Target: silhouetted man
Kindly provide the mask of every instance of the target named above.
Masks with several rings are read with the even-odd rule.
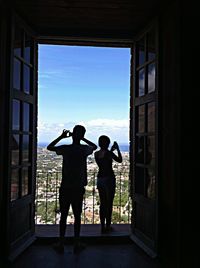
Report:
[[[83,196],[85,192],[85,187],[87,184],[87,156],[93,153],[93,151],[97,149],[97,146],[93,143],[85,138],[84,137],[86,131],[84,127],[80,125],[76,125],[73,129],[72,133],[68,130],[63,130],[63,133],[56,139],[47,146],[47,150],[54,151],[59,155],[63,155],[62,178],[59,194],[59,199],[61,216],[60,221],[60,237],[59,242],[55,249],[62,254],[64,251],[64,239],[66,227],[66,222],[70,206],[71,204],[75,220],[74,223],[74,253],[76,253],[81,249],[82,245],[80,242],[80,237],[81,215],[82,210]],[[61,139],[71,137],[73,141],[71,145],[65,145],[55,146]],[[82,139],[87,145],[79,144]]]

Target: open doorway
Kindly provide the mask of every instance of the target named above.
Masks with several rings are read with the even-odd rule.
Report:
[[[36,213],[35,220],[36,224],[57,224],[59,221],[59,214],[58,193],[61,177],[62,158],[54,153],[50,152],[46,149],[47,144],[60,135],[63,129],[67,129],[72,130],[73,126],[80,123],[86,127],[86,136],[96,144],[100,135],[108,135],[112,143],[116,140],[119,144],[123,156],[123,160],[122,164],[113,163],[114,169],[117,181],[116,192],[114,202],[112,223],[116,224],[121,223],[130,224],[131,206],[131,201],[129,195],[129,118],[130,86],[130,48],[95,47],[52,45],[39,45],[39,64],[38,72],[39,76],[38,91],[38,144],[37,167],[36,198]],[[86,188],[82,218],[82,224],[95,224],[100,222],[99,217],[99,206],[98,193],[96,189],[96,182],[97,168],[93,155],[88,158],[88,184]],[[69,224],[74,222],[72,211],[70,211],[67,223]],[[63,142],[71,143],[71,139]]]
[[[18,245],[28,241],[31,242],[35,234],[35,207],[36,209],[36,222],[42,218],[37,216],[39,210],[44,211],[44,224],[49,222],[48,217],[54,214],[54,224],[60,218],[56,212],[57,204],[59,176],[58,171],[56,176],[52,177],[52,171],[40,179],[41,187],[37,183],[36,196],[41,199],[35,203],[35,190],[37,141],[38,93],[37,79],[38,75],[38,41],[32,32],[19,21],[13,27],[13,48],[11,70],[11,88],[9,122],[10,127],[9,138],[10,145],[8,174],[10,178],[8,187],[10,192],[9,228],[12,232],[9,240],[13,252]],[[131,67],[130,106],[128,102],[124,107],[130,107],[130,160],[131,196],[134,207],[131,219],[131,235],[133,240],[153,250],[153,254],[157,251],[158,231],[158,196],[159,154],[159,116],[158,45],[158,23],[153,23],[133,41],[124,45],[131,48],[131,63],[128,59],[127,67]],[[102,114],[104,111],[113,119],[115,104],[113,97],[117,95],[116,90],[119,86],[115,86],[115,91],[109,103],[109,112],[105,110],[105,105],[96,105],[89,113],[93,115],[96,108],[100,106]],[[84,44],[104,46],[123,46],[122,43],[111,43],[107,39],[103,43],[95,41],[78,41],[74,43],[79,46]],[[56,98],[48,111],[48,118],[52,118],[56,110],[61,110],[61,102],[58,108],[55,107]],[[47,109],[48,98],[51,93],[48,86],[44,93],[44,104],[38,106]],[[77,95],[85,105],[83,111],[88,111],[88,100],[84,98],[85,90]],[[101,98],[95,92],[102,93],[102,88],[96,90],[91,91],[96,96],[94,103]],[[65,121],[60,123],[59,129],[70,128]],[[67,107],[66,101],[72,102],[71,96],[66,96],[63,107]],[[95,189],[95,172],[91,188],[93,193]],[[78,83],[81,73],[79,69],[75,77]],[[142,149],[142,159],[135,158]],[[73,87],[65,91],[69,93],[75,92]],[[88,207],[86,202],[83,215],[85,215]],[[107,73],[107,63],[102,65]],[[113,75],[114,68],[117,64],[114,60],[114,66],[111,70]],[[56,74],[50,73],[50,77],[54,78]],[[122,99],[116,105],[118,110]],[[45,151],[40,155],[45,159]],[[92,214],[96,207],[92,204]],[[94,59],[85,53],[88,59]],[[100,75],[101,81],[107,81]],[[48,125],[44,125],[44,129],[48,130]],[[106,96],[111,91],[105,90]],[[54,63],[47,66],[52,66],[55,71]],[[57,93],[58,87],[52,89]],[[119,133],[120,129],[118,127],[115,132]],[[115,81],[119,76],[115,73]],[[56,42],[52,40],[48,40],[49,43]],[[124,93],[124,87],[119,91]],[[119,211],[119,218],[123,214]],[[100,122],[95,118],[95,123]],[[62,54],[61,60],[65,58]],[[101,56],[97,62],[100,63]],[[73,118],[71,122],[76,123]],[[119,195],[119,200],[123,196]],[[91,200],[96,200],[93,196]],[[86,123],[90,122],[87,118]],[[125,133],[124,129],[120,132]],[[91,128],[86,126],[87,130]],[[115,135],[114,139],[118,140]],[[49,205],[46,201],[50,201]]]

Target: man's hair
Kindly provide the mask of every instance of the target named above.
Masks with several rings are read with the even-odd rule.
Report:
[[[110,138],[108,136],[104,135],[103,135],[99,137],[99,146],[104,149],[107,149],[109,146],[110,142]]]
[[[73,136],[80,139],[84,137],[86,130],[84,126],[80,125],[76,125],[73,129]]]

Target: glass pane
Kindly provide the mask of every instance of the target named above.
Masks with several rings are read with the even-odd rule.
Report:
[[[12,125],[12,129],[15,130],[19,130],[20,128],[20,101],[16,100],[13,100],[13,109],[12,118],[13,120]]]
[[[155,199],[156,194],[155,191],[156,190],[155,187],[155,168],[151,167],[152,168],[148,168],[148,172],[147,174],[148,178],[147,183],[147,193],[146,193],[148,198],[153,199]]]
[[[149,65],[148,66],[148,93],[155,91],[155,64],[153,63]]]
[[[29,94],[30,92],[30,67],[28,67],[28,66],[24,64],[23,80],[23,88],[25,93]]]
[[[14,89],[20,90],[20,86],[21,74],[21,65],[20,61],[15,58],[14,61],[13,77],[13,85]]]
[[[11,172],[11,201],[17,199],[19,196],[19,170],[17,169],[13,169]]]
[[[12,135],[11,144],[12,156],[11,160],[12,158],[12,165],[19,165],[19,135]]]
[[[145,155],[144,152],[145,154],[144,145],[144,136],[140,136],[139,138],[138,136],[138,146],[136,154],[136,163],[144,164],[144,159]]]
[[[28,162],[29,160],[29,135],[23,135],[22,150],[22,161],[24,162]]]
[[[139,81],[138,85],[139,89],[139,96],[143,96],[145,93],[145,73],[144,68],[140,70],[139,73]]]
[[[147,146],[146,161],[148,165],[148,167],[146,170],[146,196],[149,198],[154,199],[155,197],[155,137],[154,135],[152,136],[148,136],[147,139]]]
[[[155,40],[156,42],[155,38],[156,34],[155,36],[155,29],[152,29],[148,34],[148,47],[147,45],[148,49],[148,60],[154,60],[155,58],[156,44]]]
[[[148,164],[152,164],[155,160],[155,137],[154,135],[152,136],[148,136],[147,139],[147,154],[148,152],[147,157],[148,155],[147,162]]]
[[[148,104],[148,132],[155,132],[155,102],[151,102],[149,103]]]
[[[22,196],[27,195],[28,193],[28,168],[23,168],[22,171]]]
[[[15,28],[14,44],[14,55],[16,55],[20,57],[21,57],[21,53],[22,49],[21,50],[22,44],[22,34],[21,29],[17,27],[17,24]]]
[[[145,40],[143,37],[142,40],[141,38],[137,44],[138,46],[138,51],[137,55],[138,53],[137,65],[141,65],[145,63]]]
[[[24,58],[27,63],[30,63],[30,59],[31,45],[31,41],[30,37],[26,34],[25,35],[25,43],[24,54]]]
[[[138,122],[138,132],[141,133],[145,132],[145,105],[141,105],[140,107],[139,105],[138,112],[138,117],[139,115]]]
[[[135,192],[140,194],[144,195],[145,183],[145,169],[141,167],[137,166],[136,165],[135,180]]]
[[[29,127],[30,111],[30,104],[26,103],[23,103],[23,131],[29,131]]]

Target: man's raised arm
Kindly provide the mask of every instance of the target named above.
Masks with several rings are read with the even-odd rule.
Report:
[[[95,145],[94,143],[90,141],[85,138],[82,138],[82,142],[83,141],[93,148],[93,151],[97,149],[96,143]]]
[[[72,136],[72,133],[68,130],[66,130],[64,129],[61,135],[50,143],[47,147],[48,150],[52,151],[56,151],[56,147],[55,146],[61,139],[66,138]]]

